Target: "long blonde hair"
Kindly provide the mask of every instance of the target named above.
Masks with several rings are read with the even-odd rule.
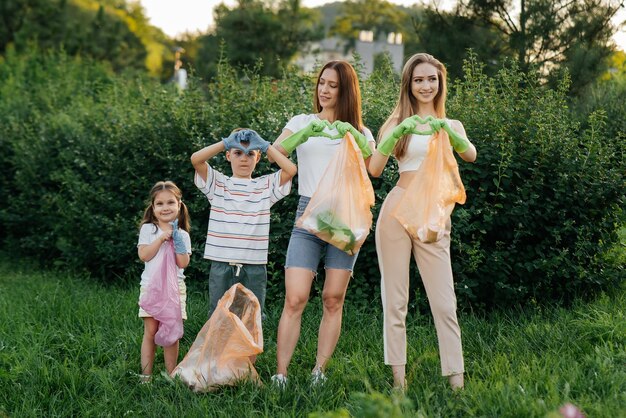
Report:
[[[180,228],[188,232],[190,231],[190,219],[187,207],[182,200],[182,191],[171,181],[158,181],[152,188],[150,192],[150,201],[144,212],[143,218],[140,225],[151,223],[157,225],[158,221],[154,212],[154,201],[158,193],[165,190],[171,192],[175,196],[181,207],[178,214],[179,228]]]
[[[416,66],[423,63],[427,63],[433,65],[437,70],[439,88],[434,100],[435,111],[437,118],[446,118],[445,104],[447,93],[447,71],[444,65],[438,60],[431,55],[426,53],[417,53],[408,59],[403,68],[402,75],[400,92],[398,101],[393,111],[379,131],[378,140],[382,140],[383,134],[391,124],[396,125],[400,123],[407,118],[416,114],[419,109],[419,104],[411,91],[411,87],[413,72]],[[406,152],[410,135],[405,135],[396,145],[393,152],[396,158],[402,158]]]

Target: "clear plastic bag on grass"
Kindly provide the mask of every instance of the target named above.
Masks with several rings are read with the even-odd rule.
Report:
[[[154,339],[156,344],[165,347],[175,344],[183,335],[184,329],[180,302],[178,274],[173,243],[171,239],[160,248],[153,260],[159,266],[156,270],[139,302],[141,308],[159,323],[157,332]]]
[[[341,147],[330,162],[315,192],[311,198],[304,213],[298,220],[296,225],[311,232],[324,241],[351,255],[356,254],[369,234],[371,228],[373,216],[370,209],[374,204],[374,192],[360,151],[351,133],[347,133],[342,142]]]
[[[443,129],[429,139],[427,155],[418,170],[415,177],[405,191],[403,197],[395,208],[394,215],[413,238],[425,243],[436,242],[444,236],[447,221],[454,208],[455,203],[464,204],[466,199],[466,193],[458,171],[458,165],[451,148],[447,133]]]
[[[259,382],[259,377],[252,360],[259,354],[263,352],[263,338],[261,320],[261,309],[257,298],[252,292],[241,284],[237,283],[230,288],[219,301],[217,306],[211,317],[204,325],[198,334],[188,353],[172,372],[171,377],[178,377],[195,391],[200,392],[212,391],[223,385],[233,385],[244,379]]]

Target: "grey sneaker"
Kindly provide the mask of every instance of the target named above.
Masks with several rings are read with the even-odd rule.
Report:
[[[288,380],[286,376],[282,374],[276,374],[271,377],[271,381],[272,385],[279,388],[280,389],[285,389],[285,388],[287,384]]]
[[[313,386],[322,385],[326,382],[327,378],[320,368],[316,368],[312,371],[311,376],[311,383]]]

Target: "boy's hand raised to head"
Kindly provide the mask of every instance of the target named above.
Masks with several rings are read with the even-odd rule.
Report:
[[[229,149],[236,148],[241,150],[244,152],[248,152],[248,151],[241,143],[241,132],[243,131],[236,131],[238,132],[234,132],[226,137],[227,138],[222,138],[222,142],[224,143],[224,149],[225,147],[227,152]]]
[[[252,130],[242,130],[240,137],[240,142],[248,142],[247,148],[245,148],[246,151],[259,150],[264,153],[266,152],[270,145],[270,143],[262,138],[256,131]]]

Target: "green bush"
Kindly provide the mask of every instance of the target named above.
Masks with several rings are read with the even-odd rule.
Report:
[[[605,129],[606,137],[604,140],[626,142],[626,78],[622,77],[608,80],[601,80],[585,90],[585,93],[573,100],[573,107],[577,116],[581,119],[582,126],[587,126],[586,115],[600,109],[606,112],[606,118],[608,122]]]
[[[100,64],[54,55],[31,53],[19,56],[9,52],[0,63],[0,163],[3,167],[0,184],[6,202],[0,209],[3,249],[47,264],[84,270],[104,280],[137,280],[142,267],[135,252],[138,226],[152,183],[167,178],[179,184],[191,213],[194,257],[187,272],[190,281],[205,287],[210,262],[202,259],[209,209],[208,202],[195,187],[189,157],[192,152],[227,135],[234,127],[251,127],[271,141],[293,114],[311,112],[313,78],[292,72],[277,81],[262,77],[253,71],[240,81],[230,67],[220,63],[216,80],[205,86],[194,81],[182,95],[171,85],[162,85],[134,73],[116,75]],[[624,175],[623,141],[604,141],[612,121],[598,111],[588,117],[589,128],[581,129],[565,103],[566,79],[559,90],[547,90],[539,85],[535,76],[522,74],[513,66],[503,69],[495,78],[486,77],[473,59],[465,68],[465,78],[450,88],[449,117],[462,120],[480,155],[476,164],[459,164],[469,200],[453,212],[453,264],[461,306],[489,307],[493,305],[569,298],[574,294],[608,287],[622,276],[621,267],[603,254],[617,242],[616,226],[623,221]],[[269,270],[268,300],[280,300],[283,289],[283,263],[297,201],[297,180],[291,195],[273,207]],[[376,134],[397,98],[397,79],[387,67],[362,81],[365,123]],[[348,297],[350,302],[367,305],[378,302],[379,278],[373,230],[360,255]],[[376,197],[375,220],[381,203],[398,176],[393,161],[380,179],[373,179]],[[214,160],[216,168],[230,174],[230,167],[222,156]],[[263,160],[256,174],[268,173],[276,168]]]
[[[617,241],[618,226],[623,222],[624,184],[626,170],[623,141],[606,140],[606,119],[600,110],[588,115],[588,128],[581,130],[565,103],[569,80],[565,77],[557,90],[547,90],[539,84],[536,75],[521,73],[513,63],[493,78],[486,77],[473,59],[465,67],[465,78],[454,86],[449,103],[449,114],[463,121],[478,150],[477,164],[460,164],[460,171],[468,192],[468,202],[454,212],[453,268],[458,281],[458,293],[466,300],[487,305],[546,299],[567,300],[573,295],[608,287],[623,278],[623,266],[608,264],[603,256]]]

